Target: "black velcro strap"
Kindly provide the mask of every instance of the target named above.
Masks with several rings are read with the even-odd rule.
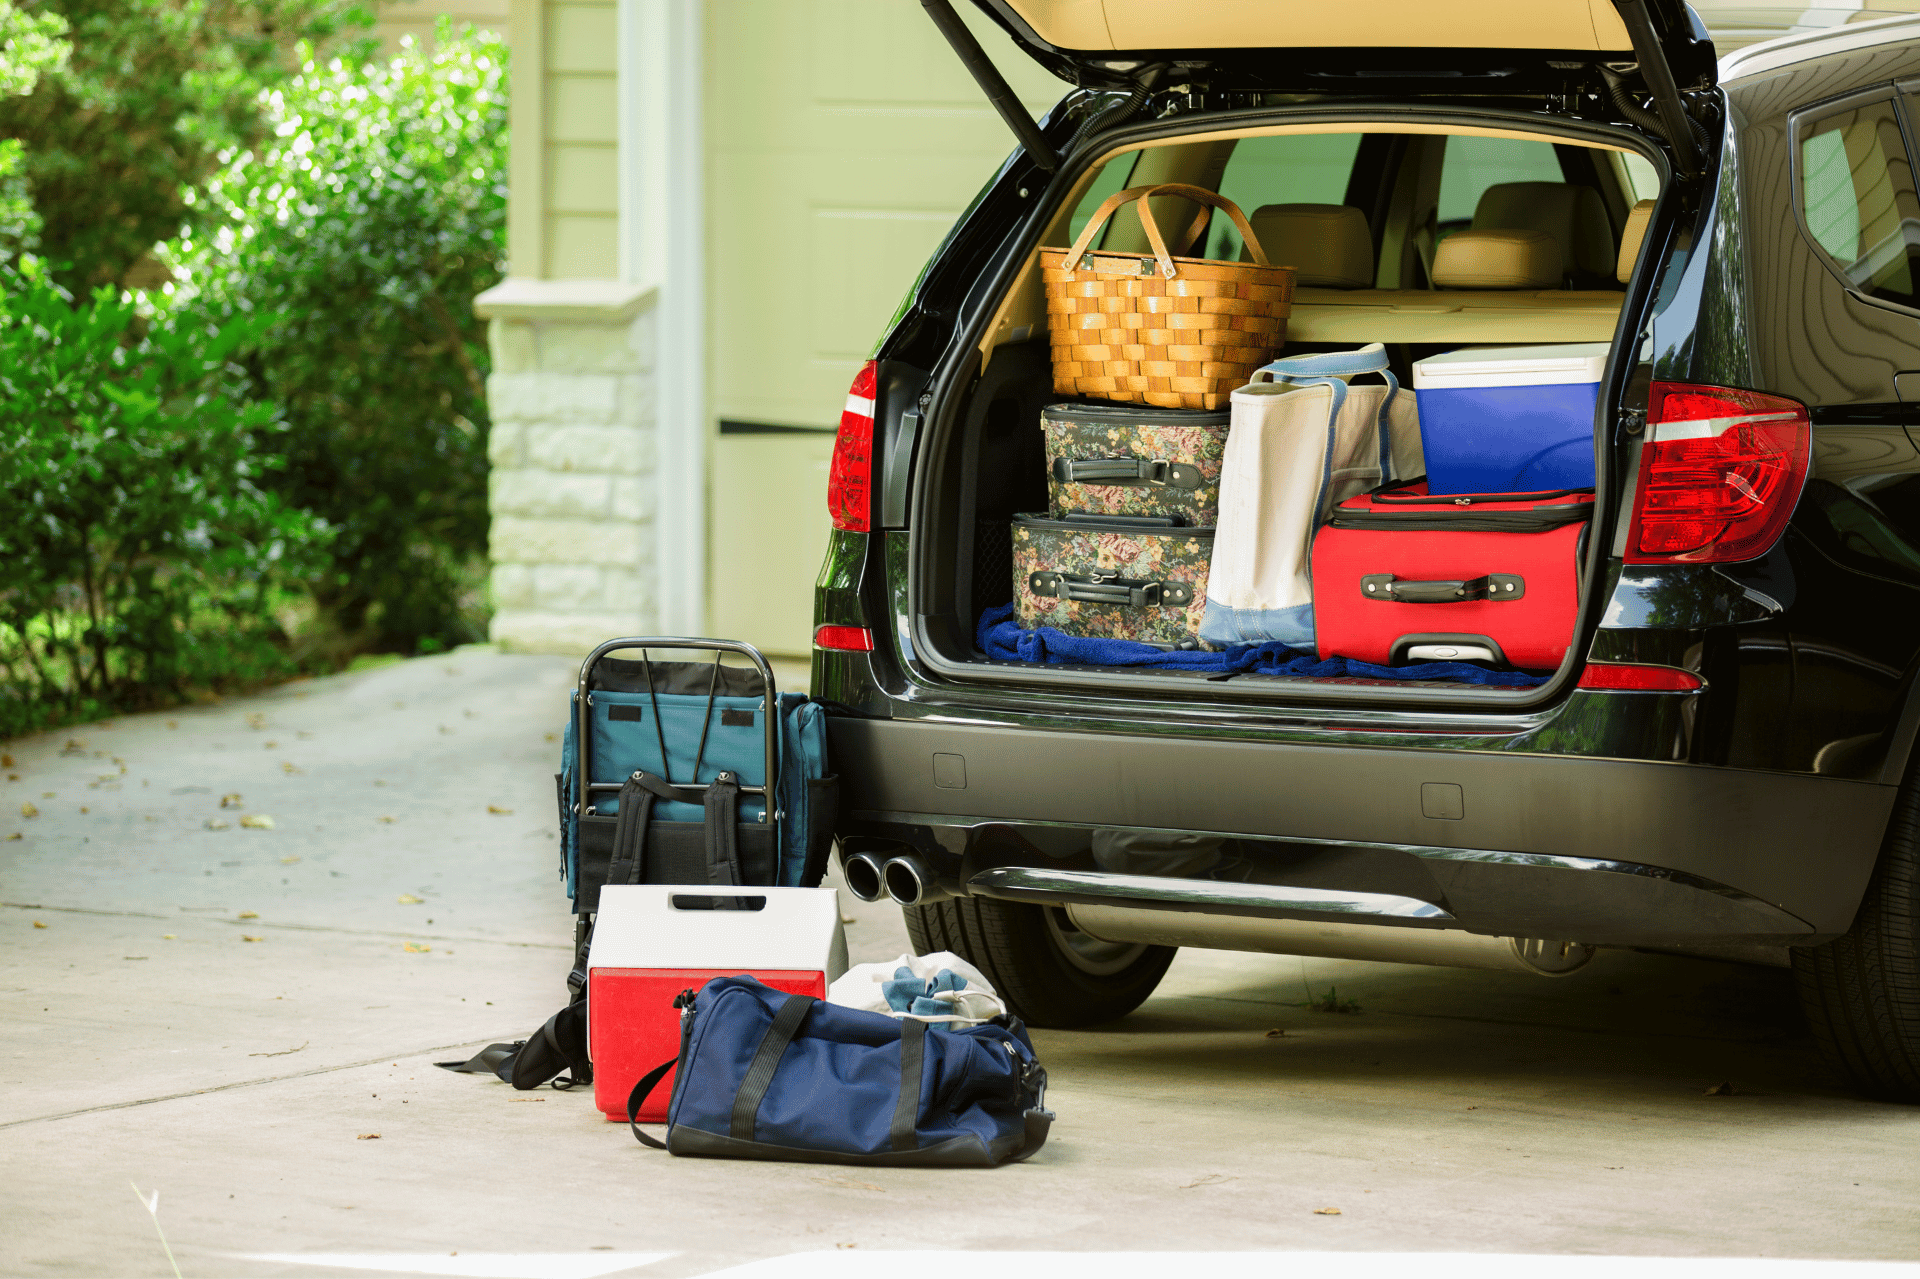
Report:
[[[639,1142],[650,1147],[664,1150],[668,1148],[664,1143],[640,1130],[637,1123],[637,1112],[641,1104],[678,1061],[677,1057],[655,1068],[639,1080],[630,1094],[627,1111],[630,1127]]]
[[[731,1114],[730,1135],[737,1140],[755,1140],[758,1110],[772,1082],[780,1059],[800,1028],[814,1001],[812,997],[796,994],[789,996],[776,1014],[762,1039],[734,1100]]]
[[[901,1087],[890,1128],[890,1149],[896,1152],[911,1151],[919,1148],[917,1125],[922,1093],[927,1023],[913,1018],[902,1020],[901,1049]]]
[[[709,883],[716,885],[736,885],[741,883],[736,833],[740,789],[737,775],[722,771],[706,788],[704,802],[704,831]]]
[[[436,1066],[458,1073],[496,1074],[504,1082],[510,1082],[511,1061],[526,1041],[517,1041],[511,1044],[492,1043],[464,1062],[436,1062]],[[507,1073],[502,1070],[503,1062],[507,1067]]]

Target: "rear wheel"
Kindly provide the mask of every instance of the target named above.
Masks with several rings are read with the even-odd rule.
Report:
[[[1850,933],[1828,945],[1794,951],[1794,965],[1808,1022],[1829,1066],[1854,1088],[1868,1095],[1892,1101],[1920,1103],[1920,789],[1911,778],[1898,797],[1876,871]]]
[[[1175,948],[1101,941],[1075,928],[1063,909],[984,898],[959,898],[903,909],[908,933],[918,953],[949,950],[979,967],[1018,1015],[1034,1027],[1077,1028],[1113,1020],[1137,1008],[1155,989],[1175,955]]]

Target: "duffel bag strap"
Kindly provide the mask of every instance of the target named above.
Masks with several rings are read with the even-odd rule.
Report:
[[[655,1149],[668,1150],[666,1144],[642,1131],[637,1122],[637,1113],[640,1106],[665,1076],[680,1060],[676,1057],[658,1066],[638,1080],[630,1094],[627,1109],[630,1127],[637,1140],[642,1144]]]
[[[734,1099],[730,1120],[730,1136],[739,1140],[754,1141],[758,1111],[771,1085],[781,1057],[793,1040],[815,1001],[811,996],[792,994],[785,1000],[765,1032]]]
[[[729,1135],[739,1140],[754,1141],[757,1123],[757,1113],[774,1078],[780,1059],[796,1035],[815,1001],[812,997],[795,994],[788,997],[775,1015],[764,1034],[734,1099],[731,1115]],[[650,1071],[638,1081],[630,1094],[627,1109],[630,1127],[638,1141],[652,1148],[667,1150],[667,1145],[640,1130],[637,1121],[638,1108],[646,1098],[680,1059],[676,1057]]]
[[[919,1149],[918,1121],[922,1096],[927,1022],[908,1018],[901,1022],[901,1077],[900,1092],[890,1126],[890,1148],[897,1153]]]

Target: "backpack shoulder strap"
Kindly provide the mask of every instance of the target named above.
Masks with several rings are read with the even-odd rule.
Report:
[[[722,770],[706,788],[704,796],[704,841],[709,883],[716,885],[736,885],[741,883],[737,836],[738,806],[740,786],[737,774]],[[766,807],[770,816],[774,807],[774,796],[769,792]]]

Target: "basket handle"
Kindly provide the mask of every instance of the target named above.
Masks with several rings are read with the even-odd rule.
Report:
[[[1068,271],[1076,270],[1094,238],[1114,212],[1128,202],[1139,201],[1139,216],[1164,278],[1175,278],[1178,272],[1150,209],[1149,199],[1154,195],[1171,194],[1226,211],[1258,266],[1270,266],[1265,253],[1243,212],[1235,203],[1217,193],[1190,184],[1166,183],[1123,190],[1112,195],[1099,206],[1070,250],[1063,266]],[[1203,209],[1190,234],[1197,234],[1207,215]]]

